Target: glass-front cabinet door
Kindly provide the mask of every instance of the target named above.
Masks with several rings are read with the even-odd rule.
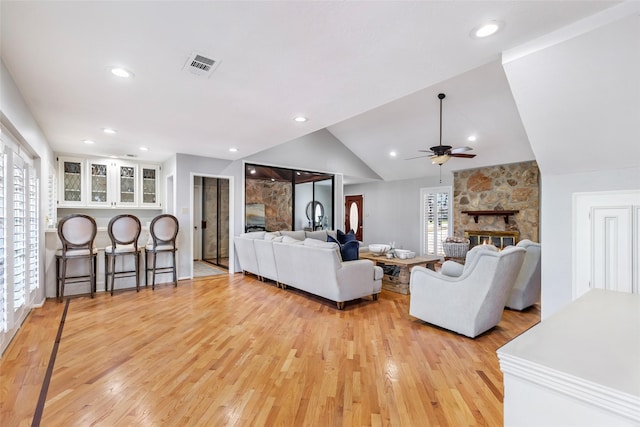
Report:
[[[58,201],[60,206],[81,206],[85,204],[84,187],[84,171],[85,163],[84,159],[58,157],[59,164],[60,188]]]
[[[87,168],[89,176],[89,196],[87,202],[88,205],[99,206],[110,206],[111,203],[109,191],[111,191],[111,180],[109,172],[109,168],[114,164],[107,161],[89,159]]]
[[[140,165],[141,183],[141,189],[140,207],[160,207],[159,189],[160,177],[160,167],[157,165]]]
[[[117,165],[117,179],[118,177],[116,206],[137,206],[137,190],[137,165],[129,163],[120,163],[115,164]]]

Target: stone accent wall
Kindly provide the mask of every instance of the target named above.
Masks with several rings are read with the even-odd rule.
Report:
[[[464,237],[464,230],[501,231],[519,231],[521,239],[529,239],[535,242],[539,242],[539,171],[536,161],[525,162],[458,171],[454,172],[454,235],[458,237]],[[473,217],[460,212],[475,210],[520,210],[517,214],[509,217],[509,223],[506,225],[502,216],[480,216],[476,225]]]
[[[290,182],[283,182],[264,180],[247,179],[245,191],[245,204],[256,203],[265,204],[265,226],[268,231],[283,230],[292,230],[292,215],[293,211],[292,204],[292,186]]]

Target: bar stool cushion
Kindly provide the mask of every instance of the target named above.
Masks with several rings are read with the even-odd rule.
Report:
[[[142,248],[137,248],[132,244],[128,244],[130,245],[117,245],[114,252],[113,248],[113,244],[105,247],[105,252],[109,254],[116,253],[116,254],[131,253],[140,252]]]

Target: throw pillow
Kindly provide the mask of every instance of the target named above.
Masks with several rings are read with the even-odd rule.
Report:
[[[342,257],[343,261],[351,261],[359,259],[359,243],[357,240],[353,240],[347,242],[340,247]]]
[[[336,243],[339,247],[341,256],[343,261],[350,261],[359,259],[359,242],[356,240],[352,240],[347,242],[343,244],[338,241],[329,235],[327,238],[327,242],[332,242]]]
[[[341,230],[337,230],[337,240],[342,244],[343,244],[349,241],[353,241],[356,240],[355,233],[352,229],[347,233],[346,234],[342,231]]]

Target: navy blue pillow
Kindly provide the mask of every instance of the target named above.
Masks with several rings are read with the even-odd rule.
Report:
[[[340,247],[343,261],[350,261],[359,259],[359,243],[357,240],[353,240],[347,242]]]
[[[342,261],[350,261],[359,259],[359,242],[356,240],[352,240],[342,244],[331,236],[327,236],[327,242],[333,242],[338,244],[341,253]]]
[[[349,232],[345,234],[345,233],[338,229],[337,232],[337,238],[338,242],[342,244],[346,243],[350,241],[354,241],[357,239],[356,238],[354,230],[349,230]]]

